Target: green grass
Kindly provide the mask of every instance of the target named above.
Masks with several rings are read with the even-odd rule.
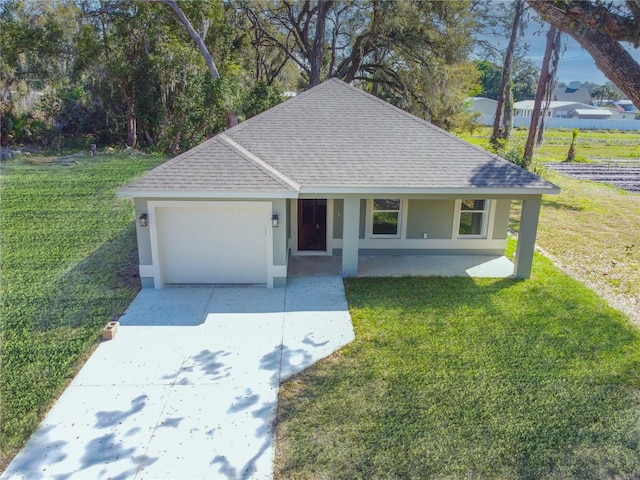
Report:
[[[538,478],[630,478],[640,474],[640,331],[586,287],[559,272],[547,259],[537,256],[530,281],[451,278],[353,279],[345,282],[356,338],[350,345],[284,384],[280,392],[277,420],[276,478],[386,479],[393,478]]]
[[[133,212],[131,201],[115,198],[116,188],[160,162],[160,157],[120,155],[79,159],[73,166],[31,165],[20,159],[2,163],[2,208],[0,212],[1,272],[0,293],[2,298],[1,337],[0,422],[1,470],[23,444],[51,405],[98,342],[101,329],[106,322],[124,311],[139,288]]]
[[[640,196],[594,182],[577,180],[548,170],[544,177],[562,187],[560,195],[543,197],[537,243],[547,252],[614,303],[625,311],[640,325]]]
[[[536,172],[561,187],[561,195],[543,196],[537,240],[537,244],[556,261],[598,292],[614,306],[623,310],[640,326],[640,230],[640,195],[626,192],[604,184],[576,179],[551,171],[538,164]],[[590,131],[581,131],[577,139],[584,145],[592,145],[590,150],[578,150],[578,155],[586,155],[589,161],[599,161],[599,157],[636,165],[640,164],[640,132]],[[540,150],[538,160],[561,161],[566,155],[566,150],[559,156],[550,155],[550,147],[565,139],[567,150],[571,137],[571,130],[547,130],[545,145]],[[471,138],[466,138],[477,144],[488,145],[489,129],[484,129]],[[512,217],[511,228],[517,231],[520,205],[517,201],[512,203]],[[527,131],[517,130],[514,134],[514,143],[525,138]]]
[[[581,130],[575,144],[577,158],[587,161],[596,161],[604,159],[640,159],[640,131],[603,131]],[[544,162],[565,160],[568,152],[572,137],[572,130],[550,129],[545,132],[545,140],[543,145],[537,149],[534,156],[537,161]],[[466,133],[459,136],[490,151],[489,140],[491,133],[491,128],[484,127],[471,134]],[[528,135],[528,129],[514,129],[512,137],[506,148],[519,147],[523,149]]]
[[[593,288],[613,305],[628,314],[636,324],[640,326],[640,241],[640,195],[628,193],[605,184],[571,178],[547,169],[543,173],[545,178],[561,187],[561,194],[543,197],[537,239],[537,244],[560,265]],[[512,202],[512,217],[511,228],[517,231],[521,202]]]

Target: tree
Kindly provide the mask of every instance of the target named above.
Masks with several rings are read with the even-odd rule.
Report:
[[[0,125],[3,144],[8,144],[10,140],[17,141],[30,138],[30,125],[35,120],[31,115],[30,108],[25,109],[22,105],[29,105],[33,103],[35,92],[41,93],[49,86],[57,87],[65,84],[68,77],[72,75],[74,33],[77,27],[78,9],[72,4],[63,0],[52,0],[48,2],[27,2],[19,0],[6,0],[0,3]]]
[[[546,125],[547,114],[552,100],[552,96],[557,84],[557,74],[561,52],[562,37],[563,33],[559,30],[554,28],[550,30],[549,34],[551,38],[551,46],[552,50],[547,73],[545,75],[545,70],[541,70],[539,83],[544,84],[544,93],[537,132],[536,145],[538,147],[542,145],[544,141],[544,136]]]
[[[547,34],[547,40],[538,87],[535,98],[528,135],[524,150],[522,166],[527,169],[531,164],[534,149],[536,142],[536,138],[541,121],[544,121],[545,113],[548,106],[554,80],[555,72],[557,68],[557,60],[559,56],[561,32],[552,25]]]
[[[206,63],[212,78],[215,80],[219,78],[219,72],[200,34],[196,32],[191,23],[175,0],[158,0],[167,5],[174,12],[181,24],[185,27],[193,41],[195,42]],[[206,29],[202,35],[206,37]]]
[[[619,99],[620,95],[618,91],[615,87],[611,82],[607,82],[605,85],[601,85],[594,88],[591,92],[593,97],[598,99],[599,101],[598,105],[602,105],[604,99],[610,100],[614,101]]]
[[[94,65],[85,74],[91,77],[102,71],[108,85],[121,86],[114,92],[101,91],[97,94],[110,109],[120,108],[128,120],[127,144],[144,146],[173,153],[197,143],[225,127],[228,111],[240,103],[245,96],[244,73],[237,60],[244,52],[234,43],[238,33],[225,17],[224,5],[221,0],[204,1],[180,1],[180,11],[198,37],[197,42],[173,10],[162,3],[141,1],[104,3],[103,8],[86,11],[86,17],[101,27],[95,34],[104,46],[93,53]],[[215,56],[217,64],[208,61],[198,43],[204,44],[210,60]],[[120,124],[123,115],[119,114],[115,117]],[[111,101],[105,101],[106,95],[111,95]]]
[[[285,90],[295,90],[300,82],[301,73],[299,67],[291,61],[286,51],[271,44],[271,38],[278,36],[278,27],[261,21],[262,10],[246,8],[242,1],[230,3],[226,9],[226,15],[229,21],[238,32],[242,32],[234,41],[234,47],[245,52],[242,58],[242,65],[247,75],[254,83],[254,88],[259,85],[278,88]]]
[[[572,138],[569,149],[567,155],[565,159],[566,162],[571,162],[575,161],[576,154],[575,149],[575,143],[579,133],[579,129],[573,129],[572,134]]]
[[[528,58],[516,58],[514,64],[513,87],[513,96],[516,101],[531,99],[535,97],[540,71],[538,67]]]
[[[539,68],[535,66],[531,60],[526,58],[515,58],[513,63],[512,86],[514,100],[519,101],[534,98],[540,73]],[[501,80],[501,66],[487,60],[475,60],[476,69],[480,72],[479,84],[479,90],[477,94],[487,98],[497,100],[498,98]]]
[[[46,93],[38,112],[52,139],[67,139],[77,147],[90,143],[140,146],[174,153],[192,145],[224,128],[228,111],[237,109],[240,117],[254,115],[280,101],[282,89],[304,88],[333,76],[352,83],[444,128],[462,128],[471,116],[463,104],[477,79],[468,59],[473,39],[475,1],[427,2],[420,0],[375,1],[371,0],[252,0],[229,2],[222,0],[52,0],[45,2],[30,0],[6,0],[0,3],[0,65],[4,90],[11,93],[34,85]],[[3,97],[3,112],[8,106]]]
[[[499,66],[494,63],[487,60],[477,60],[473,62],[480,73],[479,83],[480,81],[480,95],[490,99],[497,100],[499,96],[501,77],[501,70]]]
[[[606,3],[598,1],[568,0],[551,2],[547,0],[527,0],[528,4],[546,21],[555,27],[571,36],[591,55],[599,69],[640,109],[640,64],[634,60],[620,42],[629,43],[636,49],[640,44],[640,1],[636,0],[614,3]]]
[[[52,0],[48,2],[28,2],[17,0],[7,0],[0,3],[0,75],[4,101],[9,90],[21,83],[36,82],[40,88],[44,82],[58,83],[71,74],[69,67],[72,63],[74,30],[77,24],[78,9],[72,4],[63,0]]]
[[[262,49],[273,49],[284,53],[300,70],[305,81],[304,87],[312,86],[327,78],[336,77],[348,82],[356,81],[364,88],[408,110],[441,125],[457,123],[452,116],[462,115],[463,100],[468,94],[472,81],[468,66],[468,57],[472,42],[471,32],[475,22],[466,2],[424,2],[417,0],[380,1],[364,0],[334,1],[287,1],[264,0],[244,2],[239,6],[251,23],[256,38],[262,40]],[[448,79],[447,86],[442,83],[442,75]],[[456,103],[444,106],[443,101]]]
[[[512,126],[512,65],[518,34],[522,35],[523,25],[523,17],[525,6],[524,0],[516,0],[514,8],[512,28],[509,42],[505,52],[502,73],[502,77],[494,121],[491,142],[496,147],[500,140],[504,140],[509,138]]]

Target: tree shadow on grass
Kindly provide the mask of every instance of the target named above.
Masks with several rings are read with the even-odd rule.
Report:
[[[581,206],[573,205],[565,203],[558,201],[546,199],[543,199],[542,204],[543,207],[548,207],[553,208],[557,210],[567,210],[571,211],[580,212],[585,211],[585,208]]]

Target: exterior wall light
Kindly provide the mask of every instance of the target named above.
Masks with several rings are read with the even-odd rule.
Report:
[[[279,218],[277,214],[273,214],[275,215],[272,215],[272,226],[273,228],[277,228],[279,225]]]
[[[147,227],[148,225],[148,216],[146,213],[142,213],[139,218],[138,217],[140,227]]]

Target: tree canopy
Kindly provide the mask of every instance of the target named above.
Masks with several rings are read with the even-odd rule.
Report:
[[[419,116],[445,127],[455,127],[466,120],[462,103],[476,80],[474,70],[469,68],[469,55],[473,41],[471,34],[476,25],[469,3],[465,1],[447,2],[425,2],[414,0],[375,1],[371,0],[327,1],[322,2],[278,0],[242,1],[237,8],[251,24],[252,40],[258,49],[276,58],[288,58],[300,69],[303,86],[313,86],[325,79],[335,77],[348,82],[356,81],[364,88]]]
[[[495,9],[488,0],[432,2],[417,0],[165,0],[152,2],[144,0],[6,0],[0,3],[0,95],[0,123],[3,143],[37,142],[48,147],[86,147],[90,143],[101,145],[125,145],[174,153],[189,148],[226,127],[228,111],[236,111],[241,121],[284,100],[283,91],[301,91],[333,76],[352,83],[416,115],[449,130],[470,128],[473,120],[463,105],[466,97],[478,92],[497,99],[502,66],[488,61],[471,62],[472,49],[482,42],[477,33],[488,25],[506,39],[509,27],[503,7]],[[637,27],[637,1],[631,0],[617,10],[598,3],[600,10],[585,6],[588,2],[527,2],[546,18],[554,15],[571,19],[574,35],[606,35],[609,43],[638,42],[638,34],[624,23],[625,19]],[[516,51],[510,81],[515,99],[534,98],[538,71],[521,51]],[[609,78],[634,101],[640,99],[640,66],[637,73],[633,69]],[[628,62],[612,50],[606,63]]]

